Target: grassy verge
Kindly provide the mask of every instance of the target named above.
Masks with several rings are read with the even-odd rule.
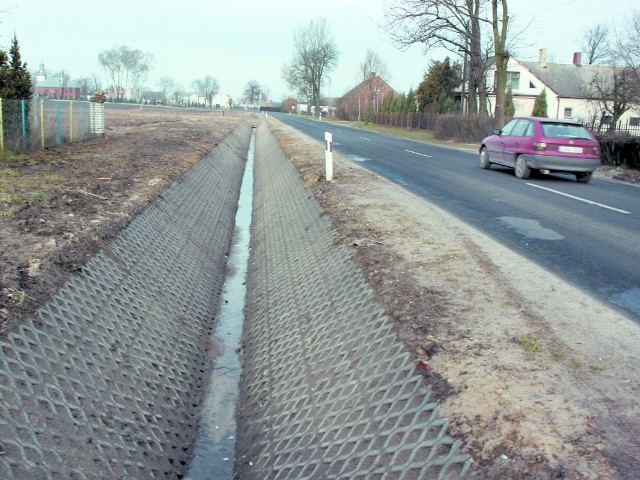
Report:
[[[322,121],[345,125],[369,131],[420,141],[426,143],[445,146],[472,151],[478,151],[478,146],[474,144],[461,143],[436,139],[432,131],[416,129],[412,129],[397,127],[384,126],[362,121],[340,121],[332,119],[323,119]]]

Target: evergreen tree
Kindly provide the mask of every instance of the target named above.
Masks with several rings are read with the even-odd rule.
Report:
[[[409,112],[415,112],[417,107],[416,102],[416,97],[415,92],[411,89],[410,89],[407,95],[404,111]]]
[[[541,117],[548,117],[547,110],[547,101],[546,90],[543,90],[536,98],[532,112],[532,116]]]
[[[10,76],[9,58],[6,52],[0,49],[0,98],[8,98],[12,92]]]
[[[394,100],[395,94],[391,93],[388,93],[390,94],[385,95],[380,106],[380,112],[392,112],[393,110]]]
[[[395,112],[405,112],[406,110],[406,94],[403,92],[398,98],[397,96]]]
[[[461,84],[461,70],[458,63],[451,65],[448,57],[443,61],[434,61],[425,75],[424,79],[419,86],[415,94],[418,104],[420,110],[428,109],[437,113],[444,113],[450,110],[453,103],[454,94],[454,90]]]
[[[14,34],[10,50],[9,81],[12,91],[8,97],[9,98],[30,100],[32,96],[32,91],[31,76],[27,68],[27,64],[22,62],[18,41],[16,36]]]
[[[513,93],[511,88],[509,88],[506,95],[505,102],[505,108],[504,112],[506,117],[513,117],[515,114],[515,106],[513,98]]]
[[[30,102],[26,102],[25,109],[23,109],[20,100],[30,100],[32,96],[32,89],[31,76],[27,69],[26,63],[22,62],[17,38],[14,34],[8,56],[4,50],[0,50],[0,97],[4,100],[2,104],[2,114],[5,140],[10,139],[17,143],[20,138],[25,145],[29,134],[23,135],[23,125],[29,125],[22,116],[26,113],[29,117]]]

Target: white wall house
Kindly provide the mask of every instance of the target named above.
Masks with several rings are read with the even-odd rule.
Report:
[[[522,61],[510,57],[507,68],[507,88],[511,88],[513,94],[516,116],[527,116],[531,115],[536,97],[545,89],[547,97],[547,112],[549,117],[574,119],[596,128],[602,123],[607,123],[607,115],[602,108],[602,102],[598,100],[593,85],[594,79],[611,79],[615,67],[604,65],[581,65],[581,53],[575,53],[572,64],[549,63],[547,49],[541,49],[538,62]],[[621,117],[620,124],[640,127],[640,105],[635,105]],[[493,92],[495,85],[495,67],[488,72],[487,82],[488,90]],[[488,99],[490,113],[495,111],[495,94],[489,94]]]
[[[213,108],[229,108],[231,103],[231,97],[223,93],[218,93],[213,96],[212,100],[212,104]],[[194,104],[203,106],[207,103],[205,97],[201,96],[194,92],[191,92],[184,95],[182,102],[185,104]]]

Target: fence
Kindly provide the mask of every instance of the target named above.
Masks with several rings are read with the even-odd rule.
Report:
[[[383,113],[375,113],[373,120],[375,124],[394,127],[413,129],[433,130],[435,127],[435,123],[437,114],[428,112],[385,112]]]
[[[94,135],[104,133],[104,114],[103,105],[95,102],[45,99],[38,97],[31,100],[0,99],[0,151],[27,152],[68,143],[85,140]]]
[[[627,134],[631,136],[640,136],[640,126],[638,123],[638,119],[631,119],[624,122],[618,122],[614,127],[609,123],[603,123],[599,125],[588,125],[590,124],[584,125],[590,128],[593,132],[600,133],[606,133]]]

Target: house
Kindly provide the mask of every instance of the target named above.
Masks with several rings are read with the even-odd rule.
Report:
[[[68,75],[62,73],[55,75],[47,76],[44,66],[41,62],[39,71],[35,73],[34,92],[35,95],[50,98],[79,99],[81,95],[81,87],[79,83],[70,79]]]
[[[338,118],[346,120],[359,120],[363,119],[372,113],[377,113],[383,100],[387,95],[396,93],[381,77],[376,76],[368,80],[362,82],[348,92],[338,100],[336,107]]]
[[[195,92],[189,92],[184,94],[183,93],[182,104],[186,105],[201,106],[208,107],[208,100],[203,96]],[[226,109],[230,108],[231,102],[231,97],[223,93],[217,93],[212,97],[212,101],[211,108],[222,109],[220,108]]]
[[[598,87],[599,82],[610,84],[615,72],[620,71],[618,67],[606,65],[582,65],[580,52],[574,53],[572,64],[549,63],[547,49],[540,49],[538,61],[521,61],[514,58],[509,59],[507,67],[507,89],[511,89],[513,96],[516,116],[524,116],[531,115],[536,97],[546,89],[548,117],[579,120],[593,129],[598,129],[611,123],[611,116],[603,107],[603,99]],[[621,124],[640,125],[640,109],[630,108],[620,119]],[[493,93],[488,94],[489,112],[493,112],[495,108],[495,67],[488,72],[487,86],[493,85]]]

